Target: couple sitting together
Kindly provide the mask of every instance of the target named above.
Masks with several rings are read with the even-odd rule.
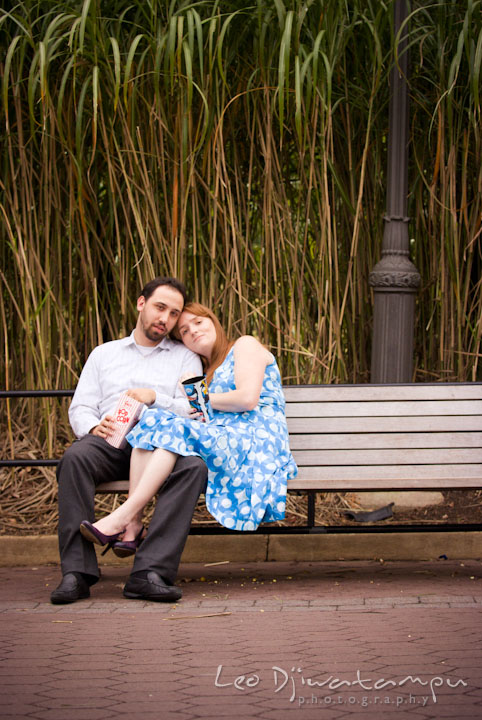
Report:
[[[229,529],[254,531],[262,521],[276,521],[284,518],[287,481],[298,473],[289,447],[280,374],[274,356],[251,335],[231,342],[211,310],[197,303],[186,303],[186,288],[175,278],[155,278],[143,288],[137,301],[138,319],[131,336],[98,346],[92,351],[83,369],[68,414],[77,440],[68,448],[58,466],[59,544],[63,580],[50,596],[53,604],[71,603],[90,596],[90,587],[100,579],[94,543],[111,547],[119,556],[135,555],[132,571],[123,591],[124,597],[169,602],[179,600],[182,593],[174,584],[196,504],[201,493],[205,492],[207,508],[216,520]],[[106,441],[116,428],[111,414],[123,392],[147,406],[138,423],[127,436],[128,446],[118,449]],[[94,522],[94,498],[96,485],[129,475],[129,498],[111,514]],[[205,373],[214,418],[207,424],[190,407],[180,380]],[[157,494],[157,502],[147,532],[142,523],[143,508]]]

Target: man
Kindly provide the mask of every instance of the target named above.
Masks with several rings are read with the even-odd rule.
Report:
[[[189,405],[178,384],[180,376],[187,374],[199,375],[202,371],[200,358],[183,345],[167,337],[182,311],[186,298],[185,287],[175,278],[155,278],[144,287],[137,301],[138,316],[136,326],[130,336],[98,346],[92,351],[83,369],[69,410],[69,418],[77,440],[67,450],[57,468],[59,513],[59,546],[63,579],[51,596],[52,604],[66,604],[90,596],[90,587],[99,580],[99,572],[94,545],[83,538],[79,530],[80,522],[87,517],[94,521],[94,503],[95,487],[101,482],[128,477],[131,447],[116,449],[105,440],[113,430],[113,418],[109,415],[114,409],[121,394],[129,388],[141,388],[155,398],[154,404],[169,409],[181,415],[189,415]],[[193,513],[200,493],[206,488],[207,469],[199,457],[179,457],[173,471],[161,488],[148,532],[137,552],[130,577],[124,589],[126,596],[166,602],[177,601],[183,593],[174,584],[182,551],[188,535]]]

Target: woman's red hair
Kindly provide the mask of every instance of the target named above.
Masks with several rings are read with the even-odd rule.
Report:
[[[223,361],[234,343],[234,341],[229,340],[225,332],[218,319],[210,309],[200,303],[194,302],[190,302],[184,306],[183,311],[189,312],[196,316],[209,318],[213,322],[216,333],[216,340],[211,353],[211,357],[209,361],[203,356],[201,356],[206,376],[206,381],[208,385],[211,381],[215,370]]]

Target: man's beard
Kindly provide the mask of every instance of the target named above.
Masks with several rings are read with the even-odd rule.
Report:
[[[158,342],[164,338],[167,334],[167,330],[165,326],[163,330],[154,329],[152,325],[147,327],[143,326],[143,331],[145,335],[150,341],[154,342]]]

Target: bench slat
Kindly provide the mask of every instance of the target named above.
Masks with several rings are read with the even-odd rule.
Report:
[[[408,464],[413,465],[419,464],[424,465],[430,464],[437,465],[469,463],[482,463],[482,449],[467,449],[463,448],[449,449],[438,449],[428,450],[415,448],[411,449],[344,450],[294,450],[293,455],[297,464],[304,466],[311,465],[382,465]]]
[[[474,475],[467,475],[466,468],[471,466],[464,466],[465,476],[461,469],[457,476],[443,477],[441,471],[435,476],[421,477],[419,471],[417,477],[410,476],[406,474],[399,477],[387,476],[386,472],[380,477],[376,477],[372,467],[368,468],[368,477],[364,477],[359,466],[353,473],[353,468],[346,468],[343,477],[334,477],[333,468],[330,476],[322,477],[318,468],[302,468],[296,478],[288,481],[288,490],[298,490],[345,491],[349,490],[394,489],[465,488],[481,488],[482,466]],[[96,489],[97,493],[109,493],[113,492],[128,493],[128,481],[114,481],[100,484]],[[421,466],[416,466],[418,472]],[[310,476],[310,470],[314,474]],[[405,471],[409,468],[405,467]]]
[[[306,402],[365,401],[369,402],[383,400],[393,401],[413,399],[412,400],[482,399],[482,383],[454,384],[433,384],[418,383],[411,385],[398,384],[394,385],[333,385],[311,386],[284,386],[283,389],[286,400],[291,401]]]
[[[99,484],[96,488],[96,493],[107,492],[127,492],[129,485],[128,480],[123,480],[119,481],[115,481],[107,482]]]
[[[309,490],[331,492],[336,491],[340,492],[355,491],[384,490],[409,490],[446,489],[459,489],[480,488],[480,477],[473,478],[461,476],[444,478],[440,477],[418,478],[409,477],[393,478],[384,477],[377,479],[372,477],[366,478],[361,477],[327,478],[320,479],[316,478],[311,479],[304,477],[288,482],[288,489],[292,491],[301,490],[305,491]]]
[[[450,487],[452,482],[454,487],[463,487],[463,483],[469,483],[466,487],[480,487],[482,476],[482,464],[466,465],[453,465],[372,466],[347,466],[301,467],[297,477],[288,482],[288,488],[293,489],[304,489],[317,488],[321,490],[335,487],[340,490],[346,480],[345,489],[355,489],[359,487],[366,486],[366,482],[372,482],[371,488],[381,486],[384,481],[390,485],[396,480],[400,483],[392,486],[399,488],[405,483],[407,488],[418,487]]]
[[[286,417],[340,417],[354,416],[358,417],[389,416],[412,416],[441,415],[449,416],[454,415],[476,415],[481,413],[481,400],[468,400],[466,401],[459,401],[455,404],[451,401],[363,402],[350,402],[338,403],[330,402],[322,403],[318,402],[306,403],[298,402],[286,403]]]
[[[343,432],[350,433],[365,432],[370,433],[411,431],[415,432],[462,431],[482,431],[482,416],[467,415],[458,417],[454,416],[390,417],[364,417],[362,421],[358,417],[318,418],[288,418],[287,422],[291,439],[297,433],[332,433]]]
[[[290,449],[295,450],[328,450],[383,449],[392,448],[396,449],[413,448],[482,448],[482,433],[478,432],[470,433],[465,432],[455,433],[374,433],[361,433],[341,434],[330,433],[320,434],[303,434],[290,436]]]

